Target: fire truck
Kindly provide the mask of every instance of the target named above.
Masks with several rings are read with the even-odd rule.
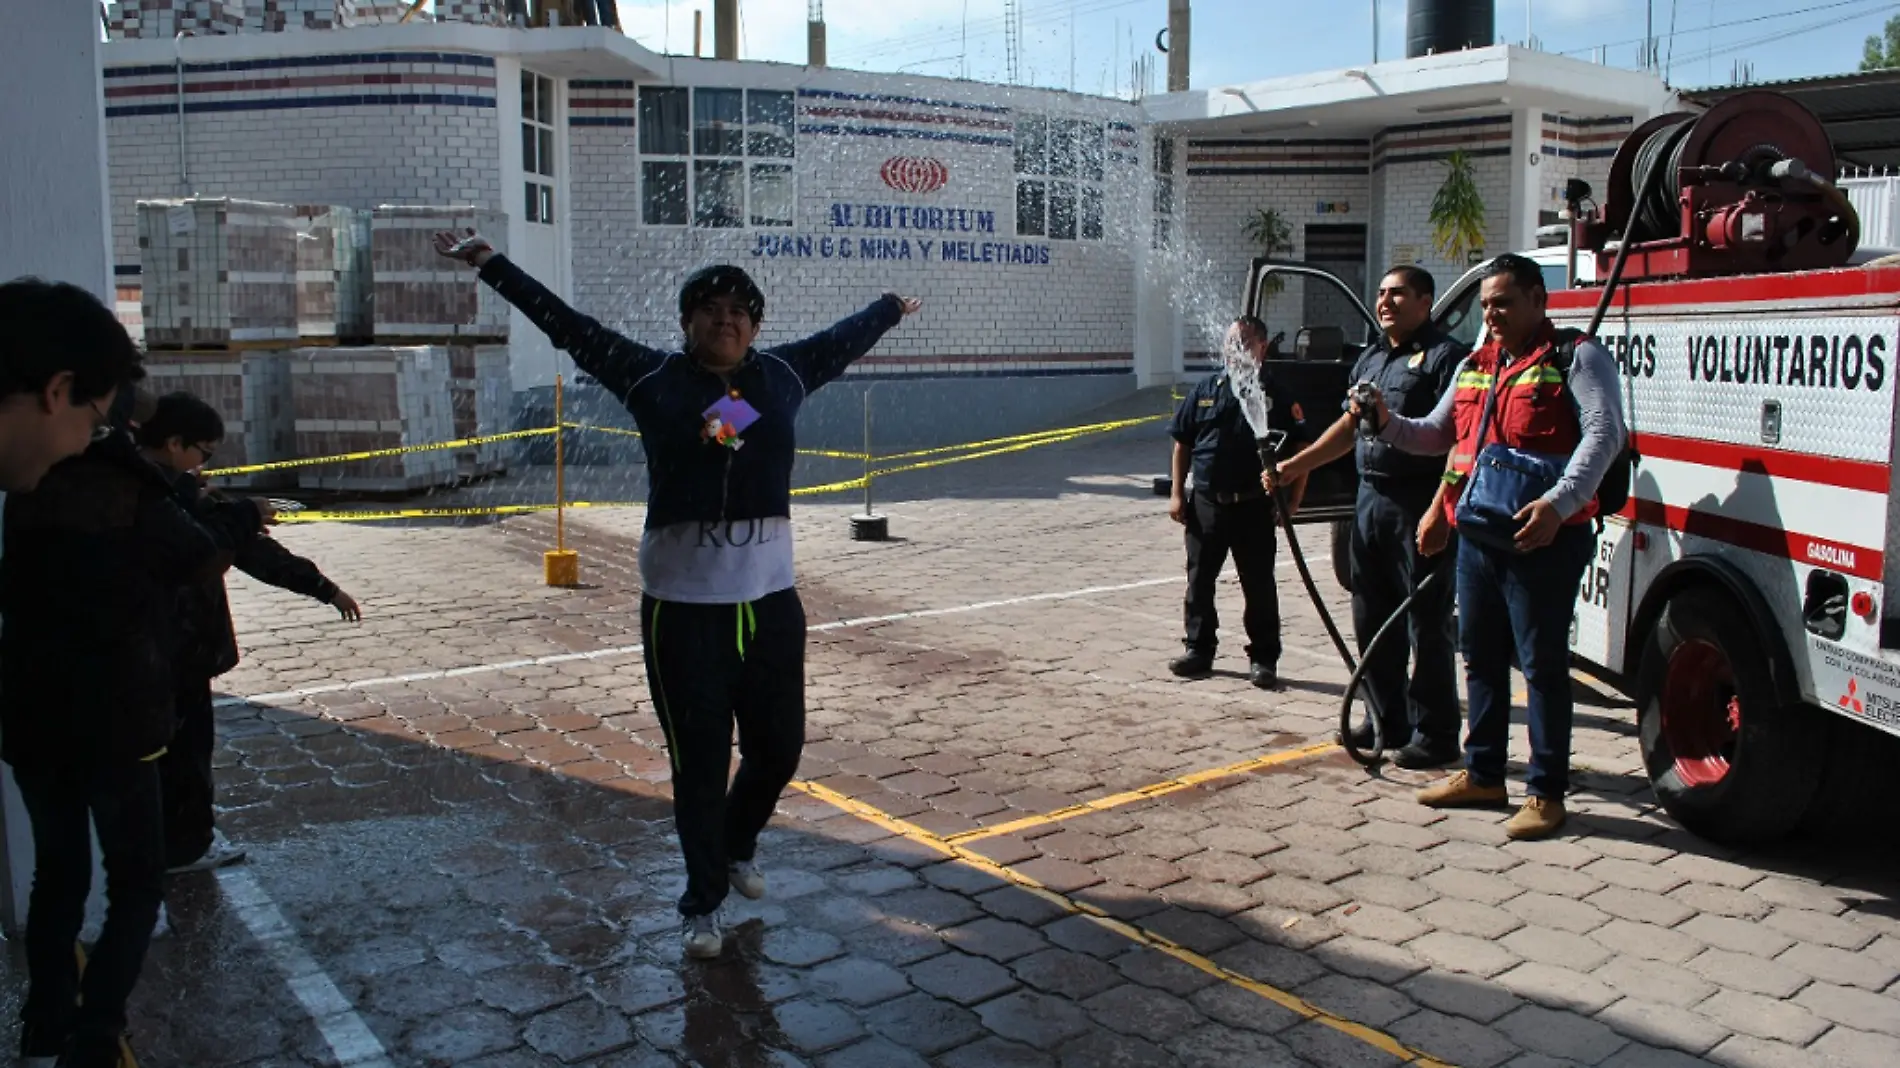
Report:
[[[1705,113],[1662,115],[1635,129],[1614,158],[1601,206],[1573,182],[1570,246],[1536,258],[1560,266],[1548,312],[1558,327],[1588,328],[1602,304],[1595,335],[1620,366],[1633,458],[1628,505],[1599,525],[1595,556],[1581,583],[1569,641],[1576,665],[1630,696],[1647,776],[1663,809],[1689,829],[1713,840],[1742,845],[1894,806],[1882,788],[1900,758],[1900,586],[1887,571],[1900,554],[1900,495],[1895,489],[1896,376],[1900,374],[1900,257],[1860,251],[1854,209],[1832,184],[1837,165],[1825,130],[1812,114],[1786,97],[1764,92],[1734,95]],[[1441,328],[1472,343],[1480,339],[1479,266],[1444,293],[1433,313]],[[1259,307],[1267,278],[1351,290],[1315,266],[1257,261],[1249,275],[1247,307]],[[1349,368],[1355,343],[1338,360]]]

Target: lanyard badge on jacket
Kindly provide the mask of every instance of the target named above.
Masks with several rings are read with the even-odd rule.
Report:
[[[745,441],[739,435],[760,418],[760,413],[742,398],[739,391],[735,389],[730,391],[701,414],[706,421],[701,432],[702,439],[736,450],[742,447]]]

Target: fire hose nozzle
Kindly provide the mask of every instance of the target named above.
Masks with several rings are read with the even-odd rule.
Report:
[[[1379,431],[1377,406],[1382,394],[1378,387],[1370,381],[1361,381],[1353,385],[1349,393],[1350,403],[1358,405],[1358,413],[1356,419],[1357,432],[1363,437],[1376,437]]]

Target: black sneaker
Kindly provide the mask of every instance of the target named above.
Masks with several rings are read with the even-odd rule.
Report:
[[[1393,763],[1400,768],[1410,770],[1432,769],[1445,767],[1460,763],[1463,755],[1455,742],[1413,742],[1398,750],[1392,757]]]
[[[1250,681],[1255,687],[1265,690],[1279,690],[1279,683],[1276,667],[1255,662],[1250,669]]]
[[[1372,749],[1376,741],[1372,723],[1369,719],[1362,721],[1352,729],[1347,740],[1355,751],[1367,752]]]
[[[1171,661],[1168,667],[1172,674],[1184,678],[1202,678],[1212,674],[1213,660],[1211,654],[1190,652]]]
[[[1374,728],[1371,719],[1361,720],[1351,733],[1352,749],[1361,752],[1370,752],[1375,746]],[[1396,729],[1387,728],[1384,736],[1385,752],[1392,752],[1397,739],[1409,737],[1412,729],[1408,726]]]
[[[20,1065],[24,1068],[54,1068],[67,1044],[67,1035],[63,1032],[50,1034],[46,1029],[29,1024],[22,1028]]]
[[[60,1068],[131,1068],[138,1063],[126,1036],[122,1033],[111,1037],[75,1035],[67,1050],[56,1063]]]

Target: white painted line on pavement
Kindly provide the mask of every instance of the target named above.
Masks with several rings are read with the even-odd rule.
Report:
[[[346,998],[303,947],[290,924],[249,871],[228,868],[217,873],[220,885],[239,917],[284,976],[290,990],[312,1018],[342,1068],[395,1068],[383,1046]]]
[[[311,696],[495,672],[523,667],[532,667],[639,654],[644,646],[637,644],[466,666],[310,686],[287,691],[241,696],[225,696],[214,701],[214,707],[293,700]],[[967,604],[835,621],[809,627],[811,633],[860,628],[886,623],[953,615],[1040,602],[1070,599],[1182,582],[1183,578],[1176,576]]]

